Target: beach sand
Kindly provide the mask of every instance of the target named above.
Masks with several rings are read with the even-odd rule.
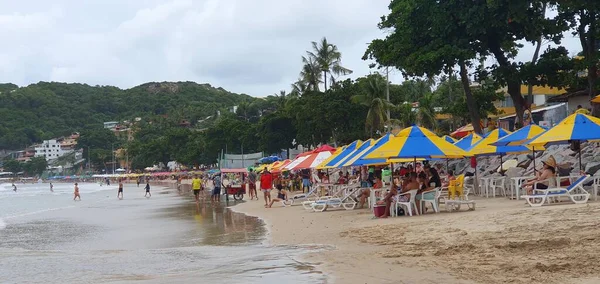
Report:
[[[278,204],[267,210],[263,201],[251,201],[235,206],[233,210],[261,218],[266,222],[273,245],[324,244],[332,249],[306,255],[305,260],[319,264],[334,283],[600,283],[600,272],[598,268],[600,257],[600,203],[590,203],[585,205],[563,204],[532,208],[519,201],[496,198],[492,199],[477,199],[477,210],[435,214],[431,213],[423,216],[373,219],[369,209],[347,211],[340,209],[319,213],[305,211],[300,204],[285,208]]]

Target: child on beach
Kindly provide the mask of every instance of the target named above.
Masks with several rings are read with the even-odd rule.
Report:
[[[144,196],[145,198],[148,194],[148,197],[151,197],[150,188],[149,182],[147,182],[145,187],[145,191],[146,191]]]
[[[81,201],[80,193],[79,192],[78,183],[75,183],[74,186],[74,198],[73,200],[75,201],[77,197]]]

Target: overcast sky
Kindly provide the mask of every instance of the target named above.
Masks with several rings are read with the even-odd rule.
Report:
[[[387,13],[388,0],[146,0],[98,0],[94,1],[66,0],[30,0],[24,1],[0,0],[0,82],[11,82],[22,86],[41,81],[79,82],[94,85],[112,85],[128,88],[150,81],[194,81],[222,87],[230,91],[257,96],[265,96],[281,90],[289,90],[291,83],[297,80],[301,65],[301,56],[312,47],[310,41],[317,41],[324,36],[337,45],[343,56],[342,61],[345,66],[355,71],[351,78],[369,74],[368,62],[360,60],[369,41],[385,36],[376,26],[381,16]],[[565,43],[572,53],[580,50],[576,40],[569,36]],[[518,57],[528,61],[534,49],[528,46]],[[398,82],[403,79],[398,71],[391,75],[392,81]]]

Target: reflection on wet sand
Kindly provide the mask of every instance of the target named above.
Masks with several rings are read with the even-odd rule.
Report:
[[[193,241],[188,245],[242,245],[259,243],[264,240],[266,230],[261,220],[257,218],[234,212],[227,208],[224,203],[220,204],[202,203],[197,204],[191,201],[183,204],[162,209],[161,212],[164,217],[188,220],[194,220],[195,224],[187,235]]]

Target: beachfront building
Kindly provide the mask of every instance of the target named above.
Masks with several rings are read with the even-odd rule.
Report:
[[[45,157],[47,161],[48,160],[56,159],[57,158],[64,155],[65,154],[71,151],[66,151],[61,148],[61,143],[55,139],[51,139],[53,140],[45,140],[39,145],[35,147],[35,157]]]

